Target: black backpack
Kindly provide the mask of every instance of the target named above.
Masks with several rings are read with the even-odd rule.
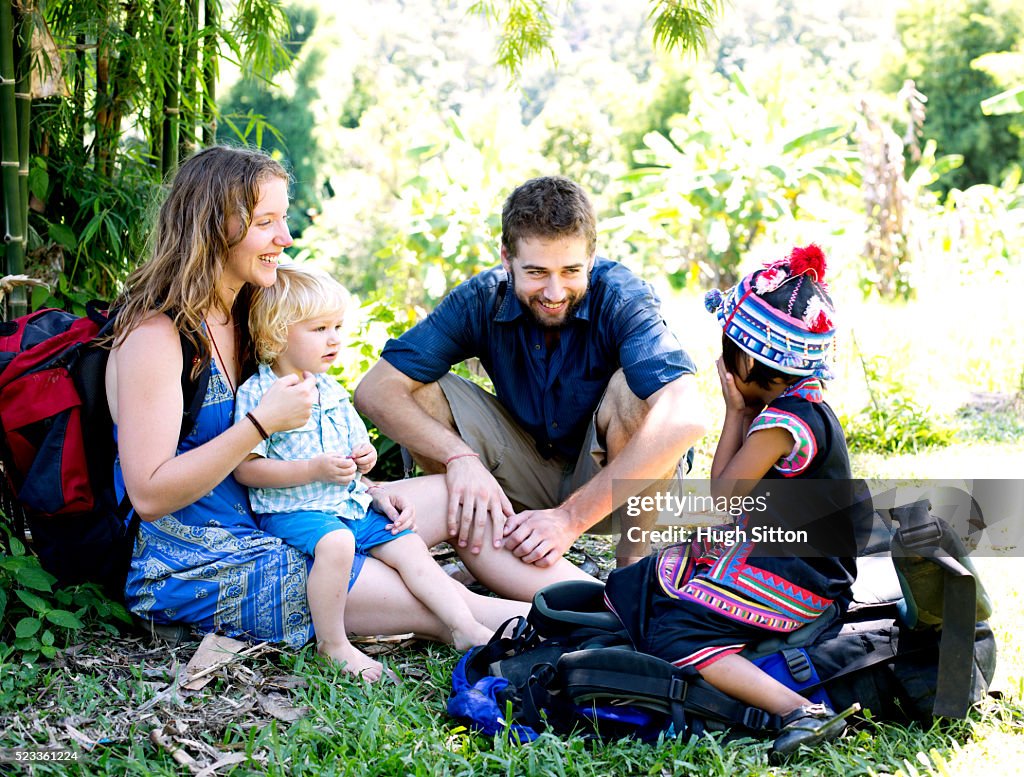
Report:
[[[823,701],[839,711],[858,701],[877,720],[927,723],[938,716],[961,717],[985,695],[995,670],[995,639],[985,621],[992,609],[957,537],[943,519],[932,514],[927,500],[875,514],[875,539],[859,560],[858,597],[844,608],[836,606],[800,630],[747,649],[743,654],[775,678],[814,701]],[[773,735],[781,724],[777,717],[726,695],[702,680],[692,667],[681,668],[635,650],[620,622],[603,605],[603,584],[596,582],[557,583],[537,593],[528,617],[508,624],[486,645],[467,652],[454,671],[448,714],[486,733],[507,732],[526,742],[545,730],[611,739],[625,737],[653,740],[661,735],[724,730],[735,736]],[[918,616],[925,610],[944,614],[939,624]]]
[[[96,344],[111,332],[116,312],[96,302],[88,304],[85,318],[58,309],[43,309],[10,321],[0,322],[0,459],[5,477],[0,482],[0,505],[16,536],[27,541],[39,557],[42,565],[62,586],[88,582],[98,583],[112,598],[121,599],[139,521],[126,496],[118,502],[113,481],[114,456],[113,425],[107,403],[104,377],[109,350]],[[181,336],[183,367],[181,382],[185,408],[178,443],[191,432],[204,398],[210,374],[209,362],[194,381],[190,375],[197,354],[189,338]]]

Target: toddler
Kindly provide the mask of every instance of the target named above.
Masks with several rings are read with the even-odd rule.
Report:
[[[275,285],[256,290],[250,309],[249,326],[259,364],[258,371],[237,390],[236,418],[249,417],[265,438],[235,471],[235,478],[250,489],[250,500],[260,528],[314,557],[307,581],[307,599],[320,653],[343,664],[346,671],[373,682],[381,677],[383,666],[356,648],[348,639],[344,619],[347,590],[367,554],[396,569],[411,592],[450,628],[453,645],[460,651],[489,640],[492,632],[476,620],[451,579],[436,564],[421,538],[413,532],[413,510],[362,478],[376,463],[376,452],[347,392],[327,372],[339,355],[340,336],[347,295],[343,287],[324,272],[293,265],[278,267]],[[309,422],[299,429],[266,435],[253,415],[262,396],[277,379],[288,374],[315,375],[318,393]]]

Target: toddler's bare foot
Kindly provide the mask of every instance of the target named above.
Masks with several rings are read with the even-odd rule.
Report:
[[[372,683],[376,682],[382,677],[383,667],[381,663],[371,658],[348,642],[344,643],[333,643],[319,642],[318,647],[318,653],[342,665],[344,671]]]
[[[478,645],[487,644],[493,635],[493,631],[482,624],[474,621],[462,628],[456,628],[451,630],[452,637],[455,648],[460,651],[465,651]]]

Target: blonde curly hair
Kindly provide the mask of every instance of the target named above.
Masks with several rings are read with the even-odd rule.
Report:
[[[249,329],[253,342],[257,361],[272,365],[286,348],[289,327],[300,322],[324,316],[343,315],[350,299],[346,289],[326,272],[315,268],[298,265],[280,265],[277,271],[277,278],[274,286],[257,289],[252,296],[249,313]]]

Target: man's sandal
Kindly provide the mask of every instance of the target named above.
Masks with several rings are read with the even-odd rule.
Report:
[[[860,710],[860,704],[855,703],[837,715],[828,705],[818,703],[798,708],[783,717],[780,730],[769,753],[770,761],[777,763],[803,746],[813,747],[821,743],[833,740],[840,736],[846,729],[846,719]]]

